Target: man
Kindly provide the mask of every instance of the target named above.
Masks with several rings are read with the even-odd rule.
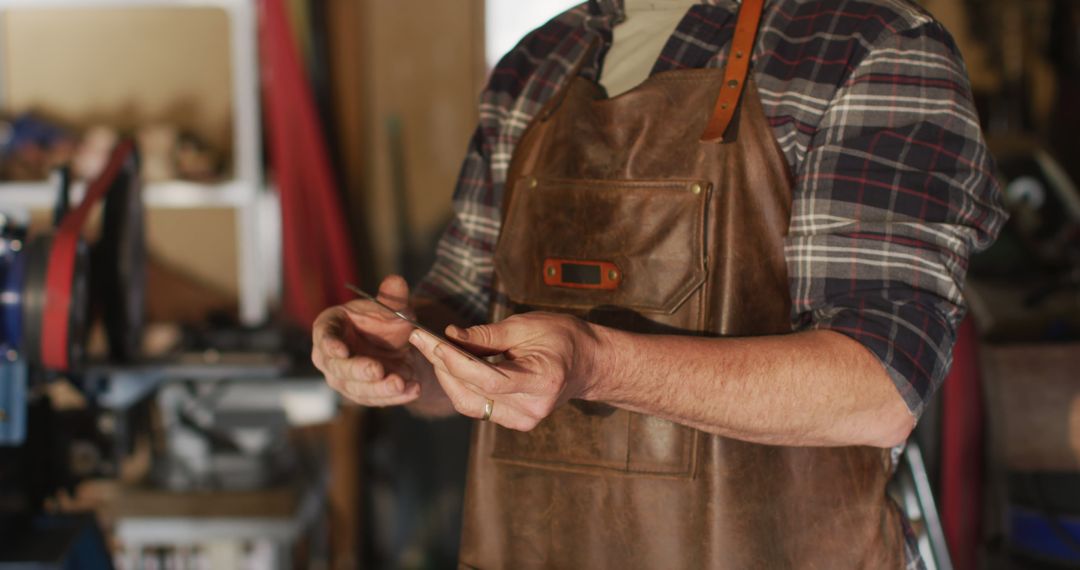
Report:
[[[480,125],[467,156],[454,201],[456,216],[440,243],[436,265],[411,297],[400,277],[383,281],[380,299],[447,328],[446,333],[479,354],[500,355],[496,371],[472,361],[364,301],[329,309],[315,323],[313,359],[335,389],[364,406],[406,405],[422,416],[456,413],[479,419],[470,456],[461,560],[463,567],[874,568],[921,565],[897,510],[884,495],[893,460],[949,366],[968,255],[990,243],[1004,218],[959,55],[946,32],[924,12],[905,0],[713,0],[705,2],[596,0],[569,11],[529,35],[498,64],[482,97]]]

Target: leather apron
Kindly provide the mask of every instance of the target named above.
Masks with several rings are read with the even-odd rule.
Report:
[[[709,336],[747,336],[791,333],[789,285],[783,248],[792,206],[792,178],[746,70],[763,1],[744,0],[727,68],[680,70],[657,73],[633,90],[608,100],[599,85],[575,75],[535,118],[516,147],[507,181],[502,230],[495,253],[496,289],[492,321],[529,310],[563,311],[602,325],[636,332]],[[571,401],[526,434],[485,422],[475,425],[470,453],[460,563],[471,568],[901,568],[904,541],[899,515],[884,491],[891,469],[887,450],[866,447],[800,448],[759,445],[713,435],[661,419],[593,403]]]

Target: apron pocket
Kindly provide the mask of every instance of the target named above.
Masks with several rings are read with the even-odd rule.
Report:
[[[652,333],[696,334],[703,326],[702,288],[707,278],[704,229],[710,186],[702,180],[542,180],[523,178],[515,186],[495,256],[496,278],[515,310],[545,310],[574,313],[590,321],[625,330]],[[671,477],[693,477],[701,432],[668,421],[594,403],[570,402],[528,433],[496,428],[492,459],[537,468],[582,472]]]
[[[561,407],[529,433],[497,427],[492,458],[497,461],[535,468],[596,474],[615,473],[686,478],[692,477],[695,471],[700,432],[662,419],[608,407],[604,413],[595,413],[573,402]]]
[[[710,184],[700,180],[540,180],[526,177],[516,183],[495,254],[495,268],[500,283],[512,303],[570,310],[589,310],[604,306],[644,313],[671,315],[706,281],[704,226]],[[668,323],[694,327],[697,323]]]

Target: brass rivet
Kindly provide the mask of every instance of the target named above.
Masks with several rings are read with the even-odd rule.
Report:
[[[693,183],[690,187],[691,194],[692,193],[696,195],[700,194],[702,191],[702,187],[701,185],[697,183]]]
[[[726,103],[722,103],[720,106],[720,107],[722,110],[726,110],[728,108],[728,104]]]
[[[556,268],[553,266],[549,266],[547,269],[547,275],[553,277],[556,275]]]
[[[529,183],[529,187],[532,188],[536,188],[538,185],[538,180],[535,178],[530,178]]]
[[[617,281],[619,278],[619,274],[617,270],[609,270],[608,276],[610,281]]]
[[[733,79],[729,80],[728,85],[731,88],[737,88],[740,82],[736,79]]]
[[[736,58],[741,59],[743,56],[744,55],[743,51],[740,50],[735,53]]]

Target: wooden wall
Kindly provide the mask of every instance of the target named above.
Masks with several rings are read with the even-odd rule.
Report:
[[[420,251],[428,249],[433,236],[439,234],[449,215],[450,199],[462,160],[477,117],[477,98],[485,77],[483,0],[365,0],[354,13],[356,59],[352,62],[338,60],[335,65],[341,78],[341,67],[350,68],[355,75],[349,92],[338,91],[338,106],[360,104],[358,108],[340,116],[359,117],[360,131],[350,134],[355,141],[344,161],[356,180],[347,180],[353,217],[366,226],[374,259],[360,261],[364,270],[378,278],[390,272],[403,270],[399,263],[404,248],[410,245]],[[399,219],[394,188],[403,188],[407,214]],[[396,151],[392,147],[392,123],[400,125],[400,145]],[[395,152],[403,159],[402,177],[395,174]],[[410,244],[401,244],[402,222],[407,226]],[[338,125],[345,130],[356,125]]]

